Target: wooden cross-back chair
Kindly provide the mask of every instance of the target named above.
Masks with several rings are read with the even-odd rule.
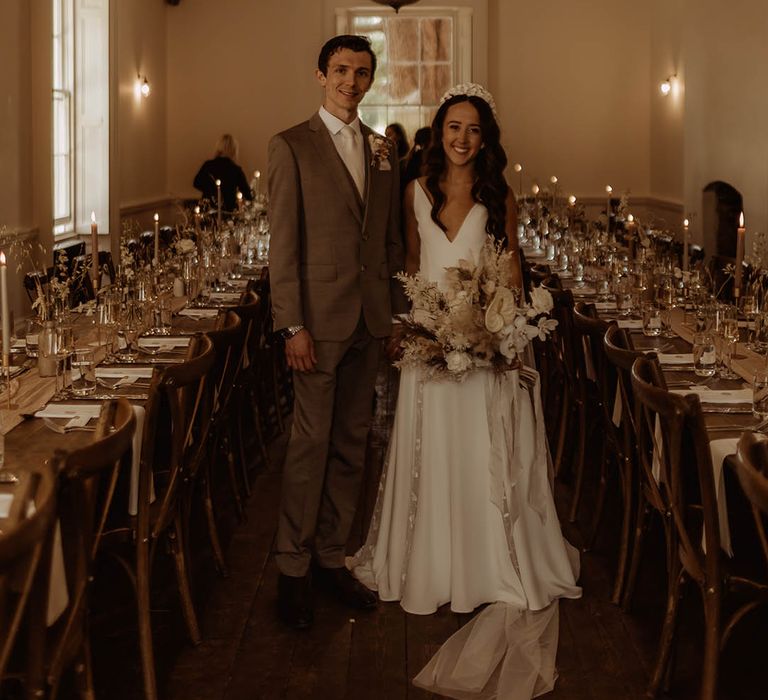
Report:
[[[628,606],[631,600],[639,558],[639,549],[631,547],[633,529],[636,523],[636,499],[641,498],[637,460],[637,439],[634,413],[636,409],[631,381],[631,372],[634,361],[645,354],[634,349],[630,336],[626,330],[612,324],[605,332],[603,344],[606,359],[616,373],[616,393],[612,404],[610,429],[613,436],[609,441],[619,452],[622,494],[623,515],[622,519],[616,577],[611,598],[612,602]],[[632,576],[630,576],[630,554],[638,550],[638,556]]]
[[[255,291],[249,288],[242,295],[235,312],[240,317],[245,329],[239,368],[235,384],[232,388],[237,425],[237,439],[242,477],[246,495],[251,495],[249,466],[252,462],[247,451],[247,437],[254,432],[262,464],[266,467],[269,463],[263,426],[263,420],[260,399],[256,394],[256,388],[260,383],[253,378],[259,367],[259,355],[262,345],[264,319],[267,309],[263,301]]]
[[[737,451],[737,458],[733,464],[741,487],[750,504],[756,529],[766,568],[766,574],[768,574],[768,536],[767,532],[768,506],[768,436],[758,432],[746,431],[739,440]]]
[[[549,377],[545,404],[557,407],[554,425],[554,434],[549,437],[556,476],[562,475],[565,460],[566,446],[569,442],[569,438],[576,430],[577,447],[570,466],[578,465],[584,458],[586,423],[583,392],[579,385],[574,338],[573,319],[574,300],[571,290],[564,290],[557,276],[553,275],[542,284],[553,296],[553,308],[550,316],[558,322],[556,330],[551,334],[554,358],[553,368],[558,378],[554,381]]]
[[[215,358],[208,384],[208,400],[210,407],[208,414],[208,457],[203,466],[204,498],[207,518],[215,525],[212,489],[213,471],[222,456],[226,463],[228,480],[237,511],[238,518],[242,521],[244,514],[243,493],[245,488],[240,485],[235,466],[233,437],[230,411],[234,389],[240,371],[245,330],[240,318],[232,309],[218,317],[215,329],[206,333],[213,343]],[[227,571],[220,545],[217,543],[214,550],[217,567],[224,576]]]
[[[144,409],[136,514],[115,528],[112,552],[127,573],[136,590],[139,644],[146,700],[157,700],[158,696],[152,629],[151,590],[153,564],[159,546],[165,546],[173,560],[177,588],[187,632],[193,644],[200,644],[201,637],[190,584],[191,560],[188,542],[191,501],[199,469],[205,458],[207,442],[201,427],[207,424],[206,379],[215,359],[212,341],[205,335],[197,334],[191,338],[185,361],[178,364],[155,368]],[[126,557],[123,545],[127,539],[131,546]],[[164,440],[157,439],[162,429]]]
[[[132,407],[126,398],[105,402],[102,407],[92,442],[81,448],[58,456],[60,490],[58,504],[58,513],[69,600],[66,610],[49,630],[46,644],[45,669],[49,699],[57,696],[62,675],[65,669],[74,666],[81,698],[94,698],[90,651],[89,620],[88,602],[95,558],[100,548],[121,467],[131,450],[136,421]]]
[[[28,669],[27,686],[36,686],[40,681],[40,670],[35,668],[42,657],[40,647],[44,638],[46,622],[45,608],[47,603],[52,541],[56,510],[57,494],[55,469],[48,463],[41,466],[35,477],[36,483],[33,500],[35,506],[34,513],[22,518],[14,528],[0,536],[0,687],[6,671],[9,657],[24,626],[27,638]],[[27,503],[19,503],[20,513],[26,512]]]
[[[580,380],[587,386],[583,393],[592,410],[598,410],[597,421],[592,424],[598,430],[600,446],[598,489],[589,530],[586,539],[586,548],[591,550],[603,514],[608,482],[609,463],[621,465],[621,445],[617,444],[612,417],[617,385],[617,372],[605,356],[604,345],[605,333],[614,322],[598,318],[594,304],[579,301],[574,306],[574,330],[576,334],[577,354]],[[586,466],[583,460],[576,478],[570,512],[571,521],[576,520]],[[624,478],[619,466],[619,478]]]
[[[691,582],[698,587],[703,602],[704,634],[700,696],[702,700],[715,700],[718,696],[718,677],[720,653],[737,623],[758,604],[768,602],[768,586],[766,580],[758,581],[732,574],[730,564],[721,548],[721,528],[711,451],[699,397],[694,394],[682,396],[667,391],[654,377],[659,368],[651,361],[641,357],[634,364],[632,374],[633,391],[643,416],[641,434],[647,436],[652,430],[655,437],[653,450],[658,467],[659,494],[665,499],[671,535],[667,537],[669,573],[666,610],[657,659],[647,693],[655,697],[669,675],[671,651],[676,630],[678,609],[683,583]],[[726,615],[724,603],[735,593],[745,597],[731,614]],[[746,449],[741,456],[750,456]],[[641,449],[641,455],[649,451]]]

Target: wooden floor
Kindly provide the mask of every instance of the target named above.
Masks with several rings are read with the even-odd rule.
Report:
[[[156,602],[159,679],[163,698],[174,700],[242,700],[281,699],[412,700],[438,697],[414,688],[409,681],[449,635],[469,618],[453,614],[446,606],[430,617],[405,614],[397,603],[382,603],[374,613],[351,613],[333,599],[317,594],[315,626],[308,632],[289,631],[278,621],[275,609],[277,571],[272,553],[280,485],[280,467],[285,444],[284,435],[271,445],[272,468],[257,475],[245,522],[232,527],[226,552],[232,572],[227,580],[214,575],[204,544],[198,550],[197,588],[204,641],[195,649],[185,641],[180,616],[170,593]],[[608,512],[604,538],[593,551],[582,555],[582,599],[560,602],[559,679],[551,700],[629,700],[642,697],[655,649],[664,595],[663,563],[651,543],[633,612],[628,614],[609,602],[613,567],[615,513]],[[114,610],[99,612],[99,595],[94,616],[96,668],[104,669],[97,679],[99,697],[117,700],[141,697],[139,668],[128,605],[123,616]],[[724,658],[723,699],[767,698],[768,677],[758,660],[768,661],[768,619],[756,616],[737,632]],[[669,698],[694,699],[698,676],[701,628],[697,621],[697,600],[692,595],[685,608],[676,668]],[[372,468],[361,507],[363,522],[371,506],[386,437],[387,413],[391,408],[387,395],[380,395],[377,419],[369,451]],[[568,484],[557,484],[556,497],[559,511],[564,513],[569,495]],[[582,541],[577,526],[565,526],[564,532],[575,545]],[[362,531],[361,523],[355,529],[356,546]]]

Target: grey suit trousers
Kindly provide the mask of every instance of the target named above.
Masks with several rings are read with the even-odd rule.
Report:
[[[362,318],[353,333],[346,341],[314,341],[318,363],[315,372],[293,374],[295,396],[293,421],[284,468],[281,504],[276,544],[276,561],[280,572],[292,576],[305,576],[313,555],[320,567],[343,567],[347,541],[357,506],[365,461],[366,445],[372,417],[373,395],[382,341],[370,335]]]

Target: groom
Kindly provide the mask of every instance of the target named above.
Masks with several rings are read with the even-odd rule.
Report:
[[[403,269],[403,254],[399,226],[398,171],[395,148],[360,122],[356,109],[373,82],[377,60],[366,37],[345,35],[332,38],[321,48],[316,76],[324,91],[323,106],[309,120],[274,136],[269,145],[269,185],[271,244],[269,262],[274,328],[284,336],[287,361],[293,372],[295,399],[293,423],[286,456],[276,547],[276,561],[279,569],[278,610],[285,623],[294,628],[309,628],[313,619],[311,581],[337,594],[348,605],[358,609],[374,608],[378,599],[344,567],[346,544],[359,497],[381,339],[391,333],[393,274]]]

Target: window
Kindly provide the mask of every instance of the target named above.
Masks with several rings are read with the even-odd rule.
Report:
[[[53,89],[52,93],[53,151],[53,204],[54,234],[74,231],[73,204],[73,139],[72,108],[74,55],[73,48],[73,9],[72,0],[53,0]]]
[[[53,10],[52,150],[54,234],[87,233],[90,222],[90,211],[96,211],[98,221],[106,223],[109,219],[109,37],[108,17],[109,0],[52,0]]]
[[[360,107],[361,120],[380,133],[384,133],[387,123],[398,122],[402,124],[411,138],[417,129],[430,124],[443,93],[457,82],[471,79],[471,39],[467,42],[459,42],[459,36],[471,36],[471,12],[465,8],[436,8],[405,8],[398,14],[362,9],[352,9],[339,11],[337,30],[366,36],[370,39],[378,60],[378,67],[373,85]]]

